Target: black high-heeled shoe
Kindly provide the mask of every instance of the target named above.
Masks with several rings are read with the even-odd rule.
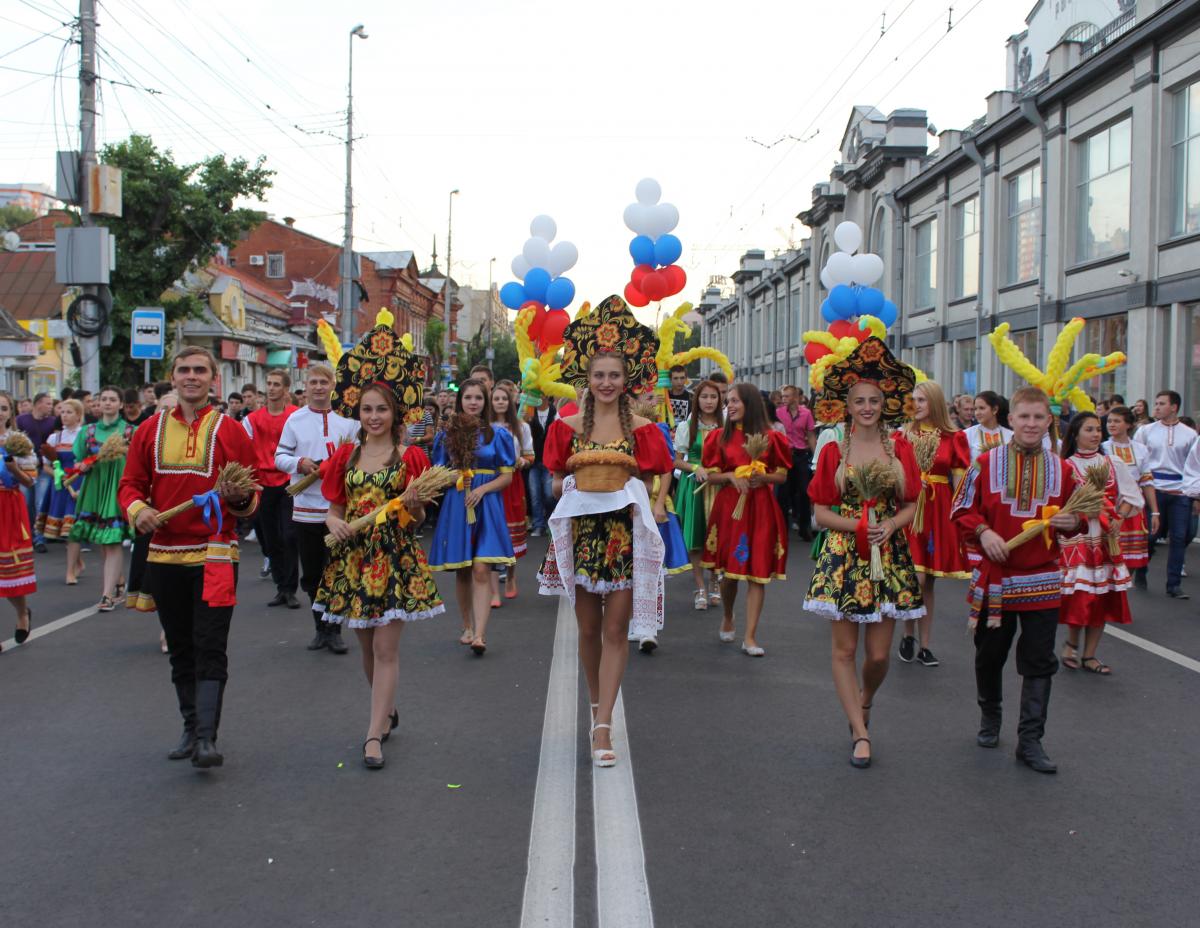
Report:
[[[394,709],[389,718],[389,727],[388,731],[384,732],[380,739],[381,743],[388,741],[391,731],[398,727],[399,720],[398,711]]]
[[[32,627],[32,608],[26,607],[26,616],[29,628],[23,629],[17,628],[14,633],[14,640],[18,645],[22,644],[29,638]]]
[[[365,768],[373,770],[382,769],[385,765],[385,761],[381,751],[381,756],[377,758],[369,756],[365,752],[367,745],[373,741],[379,742],[382,748],[382,738],[369,738],[364,742],[363,747],[364,752],[363,757],[363,761]]]
[[[859,758],[854,753],[854,749],[858,743],[863,742],[870,744],[870,739],[866,737],[853,739],[852,746],[852,752],[850,758],[850,762],[852,766],[858,769],[864,769],[870,767],[871,763],[871,757]]]

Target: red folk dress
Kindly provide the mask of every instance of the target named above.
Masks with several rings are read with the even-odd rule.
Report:
[[[942,434],[931,470],[921,473],[922,496],[918,501],[917,515],[906,531],[916,572],[939,578],[966,579],[970,578],[970,569],[961,536],[951,523],[950,516],[955,488],[971,464],[969,443],[963,430]]]
[[[784,518],[775,496],[773,485],[764,485],[748,491],[741,520],[732,518],[741,493],[727,483],[717,492],[709,519],[702,561],[703,567],[723,571],[725,578],[765,584],[774,579],[786,579],[788,535]],[[704,440],[701,463],[706,469],[727,473],[752,462],[745,448],[745,435],[738,425],[727,443],[724,439],[724,430],[712,430]],[[784,434],[768,430],[769,446],[764,461],[768,471],[786,470],[792,463],[791,448]]]
[[[7,469],[7,455],[0,463],[3,472],[0,476],[0,598],[12,598],[36,593],[37,588],[34,561],[33,542],[27,507],[19,482]],[[36,475],[36,458],[33,454],[15,459],[20,470],[32,475]],[[9,433],[0,433],[0,442],[5,441]]]
[[[1108,621],[1126,625],[1132,621],[1126,592],[1132,585],[1131,573],[1121,554],[1111,555],[1100,518],[1088,518],[1086,531],[1061,540],[1062,591],[1059,624],[1083,627],[1103,627]],[[1066,461],[1080,482],[1084,482],[1089,467],[1108,465],[1107,499],[1113,510],[1126,503],[1135,507],[1144,501],[1135,482],[1122,463],[1098,452],[1084,453],[1078,452]]]
[[[1137,502],[1135,511],[1122,522],[1120,533],[1121,554],[1130,571],[1146,567],[1149,562],[1149,528],[1146,517],[1144,491],[1147,486],[1153,488],[1153,476],[1144,459],[1140,459],[1132,441],[1120,444],[1111,439],[1102,444],[1103,451],[1123,463],[1143,494]]]

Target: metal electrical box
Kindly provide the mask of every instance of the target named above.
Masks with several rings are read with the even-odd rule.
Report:
[[[56,283],[69,285],[107,285],[116,260],[115,238],[105,227],[58,227],[55,231],[55,249]]]

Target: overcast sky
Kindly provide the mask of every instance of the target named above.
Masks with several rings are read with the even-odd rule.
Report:
[[[215,153],[266,158],[279,175],[264,207],[278,218],[296,216],[298,227],[340,243],[344,177],[344,124],[348,32],[361,21],[370,36],[354,48],[356,247],[360,250],[413,249],[424,269],[435,232],[444,269],[448,192],[460,188],[454,207],[453,272],[458,281],[486,287],[490,257],[496,257],[496,283],[506,283],[535,213],[549,213],[579,250],[576,303],[623,290],[632,266],[622,214],[640,177],[653,175],[679,210],[688,286],[680,298],[697,299],[710,275],[731,273],[745,248],[783,249],[808,234],[794,216],[808,205],[811,186],[828,177],[852,104],[924,108],[939,129],[963,127],[985,111],[985,95],[1004,85],[1004,40],[1022,29],[1031,1],[955,0],[949,34],[947,0],[771,0],[742,4],[727,0],[570,2],[446,0],[316,2],[249,0],[104,0],[98,15],[101,77],[136,86],[103,83],[99,141],[115,141],[139,130],[186,161]],[[0,0],[0,181],[53,182],[53,152],[78,145],[78,45],[65,46],[70,0]]]

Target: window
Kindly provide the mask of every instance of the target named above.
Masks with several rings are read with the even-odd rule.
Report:
[[[1174,180],[1172,195],[1172,234],[1179,235],[1200,231],[1200,82],[1189,86],[1173,95],[1174,118],[1173,147]]]
[[[800,344],[800,335],[804,331],[802,289],[801,281],[797,281],[790,291],[790,333],[789,346],[795,346]]]
[[[788,343],[787,324],[788,319],[787,306],[787,292],[773,287],[775,323],[775,337],[772,352],[786,349]]]
[[[955,282],[954,287],[955,299],[977,293],[978,285],[980,228],[979,223],[979,197],[974,196],[955,207]]]
[[[266,276],[269,278],[283,278],[285,275],[285,269],[284,254],[281,252],[268,252],[266,264]]]
[[[888,217],[884,207],[880,206],[876,210],[873,217],[869,239],[869,251],[877,255],[886,262],[888,261],[887,247]]]
[[[1040,165],[1035,165],[1007,180],[1007,269],[1006,282],[1012,284],[1037,278],[1040,272],[1040,244],[1041,172]]]
[[[1113,352],[1127,350],[1127,329],[1128,317],[1124,312],[1120,314],[1089,320],[1084,330],[1087,353],[1095,353],[1103,356]],[[1115,393],[1126,396],[1127,380],[1126,366],[1121,366],[1117,370],[1098,378],[1086,381],[1080,385],[1085,392],[1094,397],[1110,396]]]
[[[818,274],[824,269],[828,261],[830,254],[830,244],[827,240],[822,247],[820,262],[817,270]],[[823,283],[818,280],[818,307],[828,294],[828,290]]]
[[[959,340],[955,345],[955,374],[954,379],[955,393],[964,393],[974,396],[977,392],[977,348],[975,338]]]
[[[923,309],[935,306],[937,299],[937,218],[935,217],[916,227],[916,308]]]
[[[935,357],[935,346],[930,346],[920,347],[913,349],[913,365],[931,378],[936,379],[936,372],[933,370]]]
[[[1077,228],[1076,259],[1081,262],[1099,259],[1129,251],[1131,120],[1127,118],[1078,142],[1079,178],[1077,189]]]

